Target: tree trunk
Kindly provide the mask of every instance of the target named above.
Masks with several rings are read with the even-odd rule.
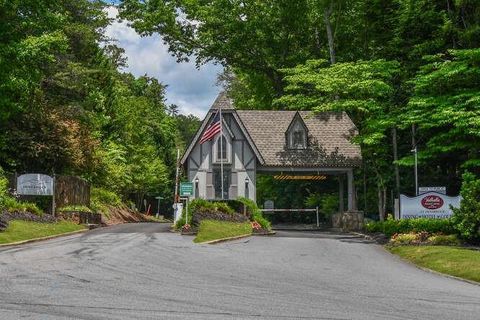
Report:
[[[379,185],[378,190],[378,205],[379,217],[380,221],[384,221],[385,220],[385,216],[386,196],[386,188],[384,187],[380,187]]]
[[[330,58],[331,65],[336,63],[336,56],[334,44],[334,40],[331,22],[330,18],[333,12],[333,2],[330,2],[330,4],[324,13],[324,21],[326,29],[328,42]]]

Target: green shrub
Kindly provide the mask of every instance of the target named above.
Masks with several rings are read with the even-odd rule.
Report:
[[[433,235],[429,237],[428,236],[427,242],[432,245],[436,245],[455,246],[460,245],[460,242],[456,235],[444,235],[438,234],[440,235]]]
[[[383,222],[377,221],[368,222],[365,226],[366,231],[370,233],[382,233],[389,237],[393,236],[395,234],[404,234],[412,232],[427,232],[432,234],[435,233],[451,234],[455,233],[451,219],[439,219],[419,218],[417,219],[405,219],[397,220],[389,219]]]
[[[67,205],[69,206],[64,206],[57,209],[57,211],[62,212],[92,212],[92,211],[89,207],[82,205]]]
[[[459,208],[453,208],[454,215],[453,213],[452,219],[455,229],[463,240],[464,239],[469,242],[480,242],[480,179],[478,179],[471,173],[467,172],[462,176],[463,180],[461,191],[462,200]]]
[[[12,212],[16,211],[25,212],[29,212],[40,216],[43,215],[43,211],[35,203],[27,202],[21,202],[16,199],[8,193],[8,181],[5,176],[2,168],[0,166],[0,210],[6,210]]]
[[[4,207],[7,211],[12,212],[18,211],[23,212],[29,212],[40,216],[44,214],[43,210],[38,207],[35,203],[27,202],[21,202],[12,197],[8,197],[4,199]]]
[[[240,197],[236,200],[243,204],[246,208],[251,220],[256,222],[260,224],[261,227],[266,230],[270,230],[271,228],[271,223],[264,217],[262,212],[254,201],[250,199],[242,197]]]
[[[91,204],[90,206],[93,211],[103,212],[107,212],[107,206],[111,206],[116,207],[122,206],[122,201],[119,195],[116,194],[116,193],[103,188],[91,187]]]

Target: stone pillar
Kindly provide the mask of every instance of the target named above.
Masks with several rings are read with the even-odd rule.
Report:
[[[347,175],[348,183],[347,181],[348,197],[348,211],[352,211],[355,210],[355,206],[354,186],[353,169],[349,169],[351,170],[347,171]]]
[[[338,177],[339,185],[339,212],[342,213],[345,211],[344,208],[344,182],[343,175],[339,175]]]

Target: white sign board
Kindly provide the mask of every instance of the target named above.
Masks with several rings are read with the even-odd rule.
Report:
[[[446,188],[445,186],[441,186],[439,187],[419,187],[419,194],[422,194],[430,192],[437,192],[446,195]]]
[[[423,218],[435,218],[437,219],[450,217],[453,213],[450,206],[457,208],[460,206],[461,196],[452,197],[436,192],[430,192],[414,197],[409,197],[404,195],[400,195],[400,219]]]
[[[53,178],[47,175],[41,174],[22,174],[17,179],[17,193],[21,195],[34,195],[53,196]]]

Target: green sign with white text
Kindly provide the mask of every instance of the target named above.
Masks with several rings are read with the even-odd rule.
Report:
[[[189,182],[181,182],[180,185],[180,196],[184,197],[185,196],[193,196],[193,183]]]

